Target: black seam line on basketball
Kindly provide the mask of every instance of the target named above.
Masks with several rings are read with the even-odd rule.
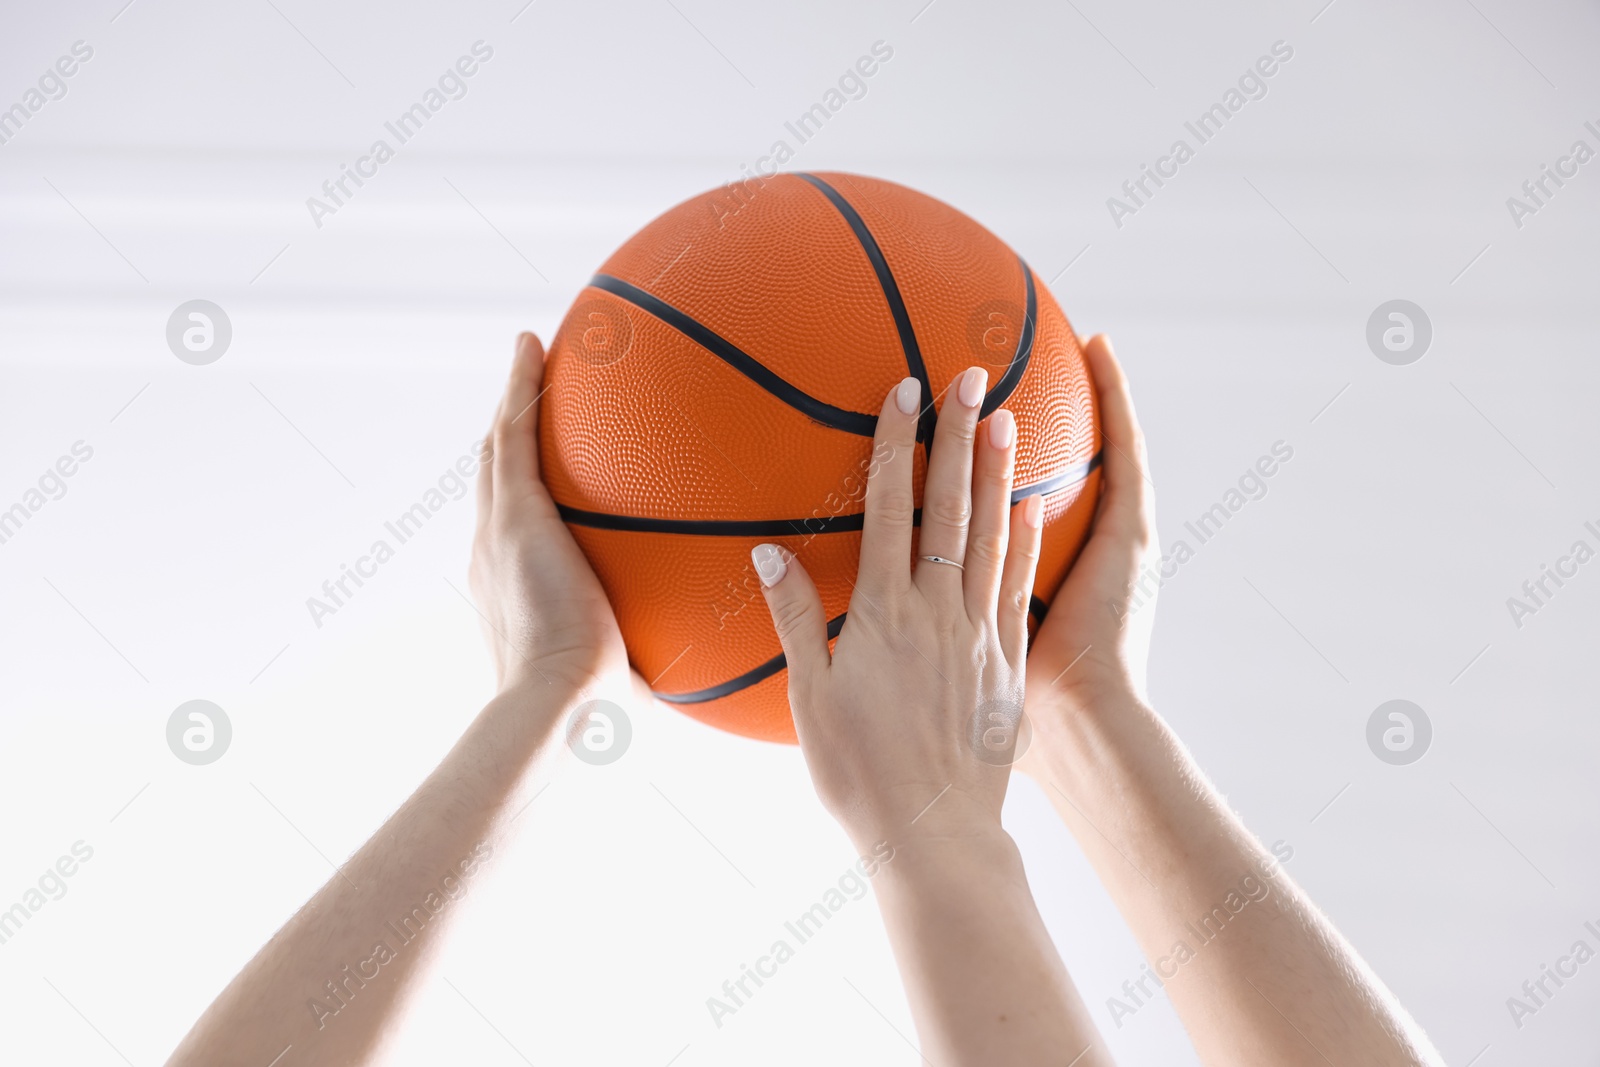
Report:
[[[654,692],[654,696],[669,703],[680,704],[701,703],[721,698],[760,682],[786,668],[786,656],[782,652],[755,668],[721,684],[694,692],[673,694]],[[828,623],[827,632],[829,639],[836,638],[842,630],[846,617],[846,613],[840,615]]]
[[[753,520],[684,520],[620,515],[589,511],[557,504],[562,520],[576,526],[631,532],[713,536],[782,537],[856,531],[864,529],[864,513],[853,513],[797,519]],[[1080,482],[1101,464],[1101,455],[1097,454],[1087,462],[1040,482],[1013,490],[1011,503],[1015,504],[1029,495],[1038,494],[1047,496]],[[920,525],[921,511],[920,507],[914,511],[913,524]]]
[[[931,446],[935,418],[931,386],[909,314],[890,267],[866,224],[850,203],[827,182],[813,174],[797,171],[796,176],[813,185],[840,211],[863,247],[877,275],[894,319],[910,371],[921,385],[926,406],[919,421],[918,439]],[[980,408],[980,418],[986,418],[1012,395],[1028,366],[1034,344],[1037,301],[1034,278],[1027,264],[1018,256],[1018,263],[1023,273],[1025,286],[1025,313],[1017,348],[1001,379],[988,391]]]
[[[1081,482],[1102,465],[1103,452],[1097,452],[1090,460],[1040,482],[1014,489],[1011,495],[1011,503],[1015,504],[1031,495],[1049,496],[1063,489]]]
[[[1019,255],[1018,262],[1023,273],[1025,285],[1025,305],[1024,318],[1017,348],[1010,363],[1000,379],[986,396],[980,409],[980,419],[987,417],[1010,397],[1020,382],[1029,364],[1034,344],[1037,301],[1034,279],[1031,270]]]
[[[1040,621],[1043,621],[1047,615],[1049,606],[1037,596],[1030,594],[1029,613],[1034,616]]]
[[[920,415],[917,437],[930,452],[937,417],[931,384],[908,311],[892,272],[875,238],[855,208],[830,184],[813,174],[798,171],[795,175],[818,189],[842,215],[861,245],[876,275],[894,321],[909,372],[920,383],[923,407]]]
[[[805,393],[730,342],[688,315],[657,297],[619,278],[601,273],[591,278],[590,285],[625,300],[662,321],[706,349],[782,402],[827,427],[870,438],[875,436],[877,417],[835,407]]]

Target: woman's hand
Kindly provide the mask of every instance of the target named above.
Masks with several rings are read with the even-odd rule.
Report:
[[[918,560],[912,569],[914,436],[921,399],[917,380],[904,380],[882,405],[867,491],[859,573],[845,625],[830,656],[822,603],[805,570],[775,545],[760,545],[752,552],[788,662],[790,701],[801,746],[820,797],[863,854],[871,849],[873,883],[928,1061],[941,1063],[1109,1065],[1081,1000],[1036,910],[1020,855],[1000,820],[1022,706],[1029,602],[1041,540],[1042,500],[1035,495],[1010,508],[1016,424],[1004,408],[978,427],[987,375],[974,367],[957,379],[946,395],[928,462]]]
[[[821,800],[861,849],[879,838],[894,840],[912,832],[954,837],[999,827],[1015,725],[1021,714],[1028,600],[1040,546],[1041,500],[1031,496],[1012,513],[1010,502],[1016,426],[1010,411],[998,410],[979,432],[979,410],[986,384],[985,371],[972,367],[953,383],[940,414],[926,477],[918,562],[912,570],[914,433],[922,400],[917,380],[907,377],[887,396],[880,415],[866,497],[859,575],[845,625],[830,656],[823,607],[811,579],[791,555],[776,545],[758,545],[752,554],[788,663],[790,700],[799,739]]]
[[[1159,566],[1153,490],[1146,474],[1146,450],[1124,374],[1105,335],[1096,335],[1084,349],[1096,390],[1104,447],[1104,486],[1090,537],[1054,599],[1046,619],[1037,632],[1027,661],[1027,710],[1035,741],[1019,762],[1019,769],[1037,777],[1041,751],[1055,743],[1065,719],[1093,708],[1121,706],[1129,700],[1145,701],[1145,679]]]
[[[557,685],[575,692],[606,676],[625,686],[628,668],[626,651],[610,605],[595,574],[566,527],[541,480],[538,456],[537,417],[544,370],[544,351],[536,335],[520,334],[509,382],[496,414],[478,477],[478,518],[469,575],[495,662],[500,692],[523,686]]]

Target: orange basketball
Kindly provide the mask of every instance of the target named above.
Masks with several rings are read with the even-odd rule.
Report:
[[[756,739],[795,742],[784,661],[749,553],[767,540],[791,549],[815,579],[835,637],[843,624],[857,568],[865,486],[877,413],[889,388],[910,374],[939,402],[957,374],[976,363],[990,370],[984,416],[1003,405],[1015,414],[1018,437],[1014,499],[1044,493],[1046,524],[1032,612],[1039,619],[1083,542],[1098,493],[1100,456],[1092,384],[1073,331],[1050,293],[1016,254],[982,226],[940,201],[883,180],[829,173],[783,175],[737,183],[691,198],[654,220],[612,255],[576,301],[550,346],[539,424],[544,480],[611,600],[633,664],[660,699],[709,724]],[[929,411],[919,431],[918,492],[934,418]]]

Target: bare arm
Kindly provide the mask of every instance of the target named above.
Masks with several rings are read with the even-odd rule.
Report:
[[[995,756],[975,742],[994,723],[1013,729],[1022,709],[1027,599],[1039,550],[1042,509],[1037,497],[1010,508],[1015,429],[1010,412],[1000,411],[978,429],[984,373],[976,367],[947,391],[930,459],[919,553],[962,562],[964,566],[920,560],[912,571],[913,461],[920,396],[916,379],[907,379],[884,401],[867,492],[860,571],[844,629],[830,655],[822,604],[808,575],[791,555],[760,545],[753,555],[789,665],[790,699],[801,744],[820,798],[870,861],[877,895],[927,1059],[941,1067],[1049,1064],[1102,1067],[1110,1062],[1037,911],[1016,847],[999,822],[1013,744]]]
[[[515,813],[547,777],[562,746],[566,720],[586,686],[627,687],[626,657],[602,591],[538,480],[534,430],[543,352],[535,338],[524,334],[478,482],[479,517],[471,575],[499,672],[500,690],[432,774],[378,831],[251,960],[200,1018],[167,1062],[171,1065],[265,1067],[371,1063],[395,1029],[408,993],[419,985],[462,901],[489,861]]]
[[[1107,1005],[1121,1020],[1165,989],[1204,1062],[1219,1065],[1443,1065],[1439,1055],[1381,981],[1280,867],[1286,849],[1268,850],[1245,828],[1144,696],[1144,670],[1152,615],[1153,582],[1135,595],[1134,584],[1156,561],[1152,489],[1145,475],[1145,449],[1121,370],[1102,336],[1086,347],[1104,421],[1106,486],[1092,537],[1057,597],[1029,655],[1027,705],[1036,740],[1021,767],[1041,784],[1107,886],[1146,954],[1150,969]]]

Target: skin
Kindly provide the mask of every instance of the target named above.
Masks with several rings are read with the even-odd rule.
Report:
[[[872,880],[928,1062],[943,1065],[1067,1064],[1102,1067],[1110,1062],[1037,911],[1017,851],[1000,818],[1024,691],[1028,601],[1041,539],[1042,503],[1036,496],[1010,508],[1015,433],[1011,413],[999,410],[978,430],[985,372],[974,367],[946,393],[929,461],[919,552],[965,562],[963,568],[920,560],[912,570],[913,460],[919,399],[914,378],[890,393],[880,414],[866,499],[859,574],[844,628],[830,654],[823,605],[803,566],[775,546],[760,546],[752,553],[787,660],[790,698],[800,744],[821,800],[863,854],[885,841],[894,851]],[[1005,741],[995,753],[974,742],[994,722]],[[998,719],[977,722],[979,709],[1001,708]]]
[[[1443,1060],[1385,986],[1232,811],[1149,701],[1144,683],[1154,605],[1132,610],[1132,589],[1143,570],[1160,567],[1147,455],[1123,373],[1106,338],[1096,336],[1086,348],[1105,435],[1105,487],[1092,534],[1036,636],[1027,664],[1026,713],[1035,731],[1032,746],[1018,766],[1040,784],[1090,860],[1137,937],[1204,1063],[1230,1066],[1443,1065]],[[1228,917],[1205,942],[1189,929],[1221,905]],[[1195,952],[1181,964],[1173,952],[1180,940]],[[1229,894],[1249,900],[1236,915],[1227,904]]]
[[[376,833],[250,961],[207,1009],[168,1060],[169,1065],[264,1067],[282,1054],[282,1066],[369,1064],[381,1058],[385,1037],[398,1032],[407,997],[433,966],[443,936],[460,911],[470,906],[469,891],[487,875],[515,814],[544,785],[563,751],[568,716],[584,699],[603,693],[618,695],[631,685],[625,651],[604,593],[538,479],[534,405],[543,373],[543,349],[530,333],[520,337],[510,381],[495,420],[477,487],[478,515],[470,578],[497,669],[498,691],[431,775]],[[415,935],[403,943],[394,928],[420,904],[424,912],[400,932]],[[378,941],[386,942],[394,958],[370,964]],[[328,991],[327,982],[344,982],[338,999]]]
[[[858,582],[845,629],[830,653],[815,587],[793,558],[759,550],[755,559],[788,660],[797,730],[819,796],[862,853],[881,857],[873,881],[929,1061],[941,1065],[1055,1063],[1100,1067],[1111,1062],[1036,912],[1015,845],[999,826],[1019,708],[1024,702],[1036,736],[1022,767],[1044,785],[1158,968],[1177,938],[1253,873],[1268,887],[1165,983],[1204,1061],[1216,1064],[1443,1064],[1390,994],[1229,810],[1143,695],[1151,611],[1130,614],[1129,585],[1156,553],[1143,443],[1110,345],[1098,337],[1087,346],[1107,438],[1106,487],[1092,536],[1028,653],[1025,611],[1041,538],[1036,500],[1008,508],[1015,435],[1007,412],[978,427],[975,391],[947,396],[929,467],[920,552],[965,562],[965,570],[921,561],[912,571],[912,458],[918,397],[903,411],[892,393],[880,416]],[[539,480],[535,426],[544,352],[534,336],[523,334],[480,473],[471,579],[497,670],[498,691],[431,776],[223,990],[168,1060],[172,1065],[359,1064],[378,1061],[449,926],[488,871],[517,811],[549,780],[577,705],[596,695],[648,694],[633,674],[605,594]]]

